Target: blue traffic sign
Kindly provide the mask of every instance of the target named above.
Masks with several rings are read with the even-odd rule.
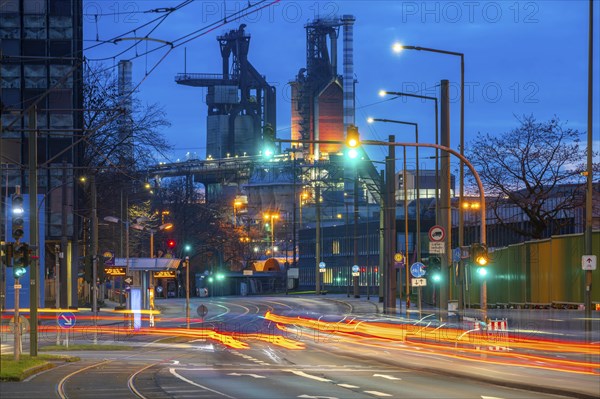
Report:
[[[460,262],[462,253],[461,252],[461,248],[457,248],[459,247],[455,248],[454,247],[453,254],[453,261],[456,262]]]
[[[352,268],[352,272],[359,272],[359,266],[357,265],[353,265]]]
[[[425,271],[425,265],[420,262],[416,262],[411,265],[410,270],[411,275],[415,278],[420,278],[424,276],[426,272]]]
[[[69,329],[75,326],[76,322],[76,318],[74,314],[70,312],[63,312],[65,313],[60,313],[57,318],[57,322],[60,327],[64,329]]]

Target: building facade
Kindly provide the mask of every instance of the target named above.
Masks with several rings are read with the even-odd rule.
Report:
[[[79,208],[79,193],[74,180],[75,171],[80,163],[82,148],[81,144],[83,95],[82,84],[82,0],[8,0],[0,2],[0,63],[1,153],[2,193],[13,194],[17,185],[26,196],[30,191],[29,172],[30,156],[28,152],[30,138],[34,129],[37,135],[38,208],[45,223],[39,225],[41,241],[39,251],[42,274],[39,281],[53,277],[57,244],[63,254],[60,275],[62,284],[61,307],[77,306],[78,233],[80,221],[73,211]],[[2,241],[13,241],[6,229],[8,223],[2,223]],[[3,273],[3,288],[13,276]],[[23,300],[28,304],[28,295],[24,295]],[[26,225],[30,219],[26,216]]]

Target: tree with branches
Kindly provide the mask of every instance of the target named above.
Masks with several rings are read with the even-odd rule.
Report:
[[[86,64],[84,71],[83,100],[84,149],[81,163],[87,172],[96,174],[98,202],[104,209],[99,209],[99,214],[106,213],[110,214],[123,213],[127,203],[142,203],[148,199],[142,184],[144,176],[139,175],[141,171],[159,162],[159,156],[172,147],[162,133],[162,129],[170,125],[161,107],[157,104],[143,104],[135,97],[135,93],[119,93],[118,78],[111,68],[107,68],[101,64]],[[123,215],[123,219],[129,219],[128,211]]]
[[[493,211],[497,223],[525,238],[540,239],[559,232],[565,225],[573,222],[572,216],[575,210],[583,206],[585,199],[585,180],[584,171],[585,149],[580,146],[581,132],[568,127],[556,117],[540,123],[531,115],[518,118],[519,126],[501,135],[479,134],[467,150],[467,156],[479,174],[485,190],[488,209]],[[516,208],[517,212],[511,212],[511,208]]]

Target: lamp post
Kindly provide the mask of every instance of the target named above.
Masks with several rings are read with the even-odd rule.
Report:
[[[400,97],[405,97],[418,98],[426,100],[434,101],[435,127],[435,144],[439,144],[439,131],[438,126],[439,122],[438,111],[438,101],[437,97],[426,96],[403,92],[380,90],[379,95],[382,96],[388,95],[392,95]],[[435,218],[436,224],[438,223],[439,213],[439,174],[439,157],[438,153],[439,151],[436,147],[435,152],[436,152],[435,159],[435,172],[436,190],[435,197],[436,201],[435,206]]]
[[[416,152],[416,182],[415,186],[416,196],[416,237],[417,261],[421,261],[421,245],[420,236],[421,232],[420,227],[420,186],[419,163],[419,147],[417,146],[415,150]],[[369,123],[376,122],[394,123],[413,126],[415,129],[415,141],[418,145],[419,141],[418,124],[416,123],[396,120],[376,118],[368,118]],[[404,168],[406,172],[406,155],[404,158]],[[404,178],[403,184],[406,188],[406,179]],[[403,176],[406,176],[405,172]],[[406,195],[404,200],[406,201]],[[406,209],[406,202],[405,206]]]
[[[186,326],[188,330],[190,327],[190,283],[189,285],[190,277],[190,271],[189,256],[186,256],[185,260],[186,276]]]
[[[271,239],[271,256],[275,258],[275,254],[274,237],[275,239],[274,230],[275,230],[274,221],[275,219],[279,219],[279,215],[276,213],[266,213],[263,215],[265,219],[269,220],[270,218]]]
[[[406,46],[399,43],[394,43],[392,47],[394,52],[399,53],[404,49],[409,50],[423,51],[460,57],[461,78],[460,89],[461,94],[460,99],[460,140],[459,147],[460,155],[464,157],[464,74],[465,70],[464,59],[464,53],[450,51],[416,46]],[[463,210],[462,206],[459,206],[458,213],[458,246],[461,247],[464,245],[464,231]],[[459,167],[459,203],[462,203],[464,199],[464,162],[461,157]],[[485,219],[482,219],[482,223],[485,223]]]

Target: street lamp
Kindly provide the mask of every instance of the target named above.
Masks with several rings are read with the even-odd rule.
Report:
[[[419,95],[411,93],[393,91],[381,90],[380,89],[379,94],[382,97],[386,95],[391,95],[401,97],[406,97],[417,98],[434,101],[435,125],[435,144],[439,144],[439,134],[438,125],[439,121],[438,112],[438,98],[429,96]],[[436,147],[435,164],[435,172],[436,190],[435,197],[436,201],[435,208],[435,221],[438,225],[439,211],[439,175],[438,177],[439,169],[439,157],[438,153],[439,151]]]
[[[275,213],[266,213],[263,215],[265,220],[269,220],[270,218],[271,239],[271,256],[275,258],[274,235],[274,229],[275,231],[274,221],[275,219],[279,219],[279,214]]]
[[[459,151],[460,155],[464,157],[464,99],[465,95],[464,88],[464,77],[465,73],[464,58],[464,53],[450,51],[416,46],[406,46],[399,43],[394,43],[391,48],[395,53],[399,53],[403,50],[409,50],[424,51],[460,57],[461,78],[460,89],[461,94],[460,99],[460,146]],[[464,231],[463,208],[459,205],[458,216],[458,246],[461,247],[464,245]],[[459,167],[459,203],[462,203],[464,199],[464,162],[461,157]],[[486,223],[483,219],[481,223]]]
[[[415,150],[416,152],[416,182],[415,186],[416,194],[416,230],[417,232],[416,237],[417,261],[421,261],[421,249],[420,236],[421,232],[420,227],[420,186],[419,163],[419,147],[417,146]],[[396,120],[376,118],[368,118],[368,123],[378,122],[393,123],[413,126],[415,129],[415,142],[419,144],[418,127],[417,123]],[[406,157],[404,157],[404,169],[406,172]],[[403,185],[406,187],[406,178],[404,177]],[[406,200],[406,194],[405,196],[405,202]],[[406,208],[406,202],[405,204],[405,210]],[[406,173],[404,173],[405,177]]]

